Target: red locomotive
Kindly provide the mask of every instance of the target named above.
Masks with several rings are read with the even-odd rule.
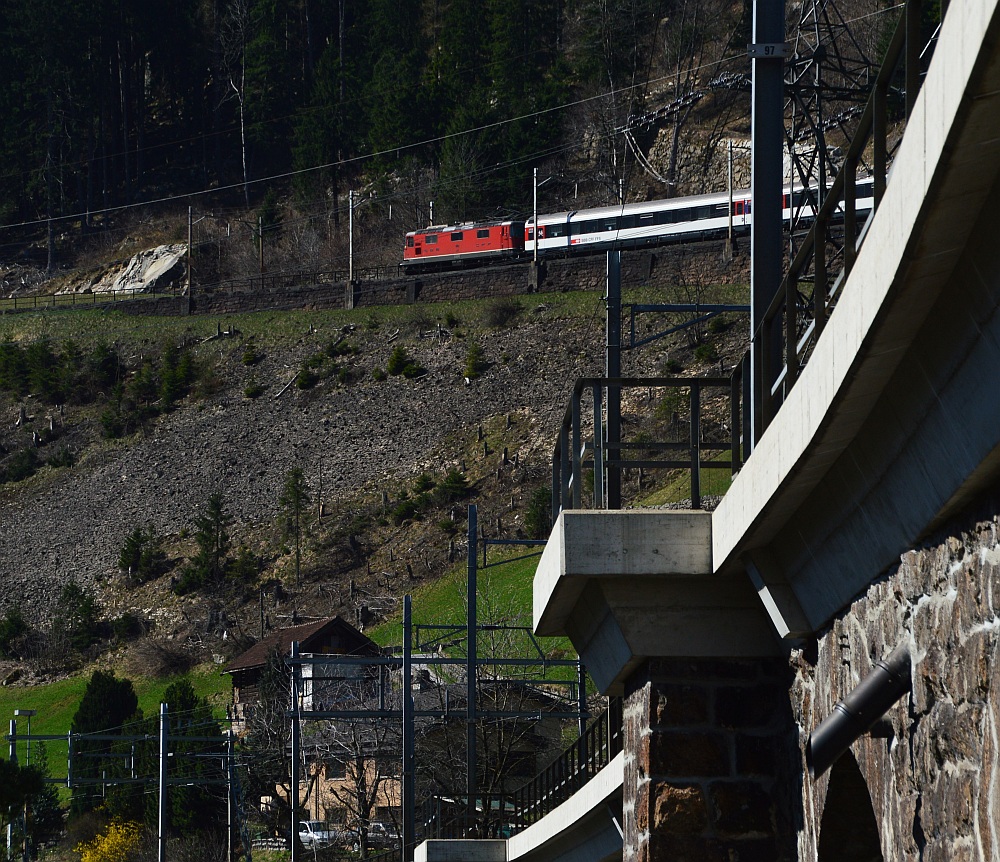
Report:
[[[471,223],[453,226],[434,226],[406,233],[403,266],[418,264],[422,266],[439,263],[455,266],[467,261],[480,263],[485,259],[517,258],[524,252],[525,232],[523,221],[505,221],[494,223]]]

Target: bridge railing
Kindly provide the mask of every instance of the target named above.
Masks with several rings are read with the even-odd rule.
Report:
[[[504,794],[484,794],[476,799],[472,810],[464,798],[433,796],[425,800],[418,822],[422,839],[507,838],[536,822],[568,799],[609,764],[622,749],[622,700],[612,697],[606,711],[595,718],[588,726],[585,733],[540,773],[515,792]]]
[[[908,0],[893,35],[840,172],[826,194],[815,219],[792,260],[781,285],[753,335],[754,362],[761,371],[756,399],[760,406],[757,439],[770,422],[806,364],[852,268],[865,235],[866,221],[876,213],[885,191],[891,154],[888,135],[889,121],[894,111],[902,121],[909,117],[919,88],[921,70],[927,63],[929,51],[922,52],[920,38],[921,6],[920,0]],[[870,175],[873,182],[873,207],[860,214],[856,208],[859,174]]]
[[[641,482],[646,470],[672,470],[687,475],[687,489],[691,508],[701,509],[704,501],[703,473],[726,471],[730,476],[739,470],[743,462],[742,441],[746,433],[741,409],[744,368],[741,364],[730,377],[581,378],[577,381],[560,429],[552,458],[552,520],[564,509],[608,508],[608,488],[613,484],[621,488],[629,470],[635,470]],[[636,432],[628,441],[608,429],[614,426],[606,421],[605,409],[617,414],[621,399],[629,399],[633,400],[655,402],[650,430]],[[585,422],[591,426],[589,433],[584,430]]]

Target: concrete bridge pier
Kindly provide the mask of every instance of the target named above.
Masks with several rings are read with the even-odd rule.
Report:
[[[769,619],[748,579],[713,575],[711,561],[711,513],[697,511],[628,511],[563,511],[539,565],[534,584],[536,632],[569,635],[603,693],[624,695],[623,858],[627,862],[716,862],[795,859],[802,772],[795,724],[787,695],[790,679],[788,664]]]

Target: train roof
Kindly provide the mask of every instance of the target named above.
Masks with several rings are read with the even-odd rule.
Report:
[[[607,217],[668,210],[729,201],[729,192],[720,192],[699,195],[664,199],[595,208],[549,213],[539,215],[539,224],[550,221],[559,222],[571,217],[575,219],[598,219]],[[749,190],[733,190],[733,200],[749,197]],[[527,223],[532,223],[532,218],[528,217]]]
[[[540,224],[564,222],[571,217],[575,220],[584,220],[651,212],[728,202],[730,195],[728,191],[664,199],[595,208],[540,214],[539,219]],[[741,200],[749,198],[751,194],[750,189],[733,189],[732,200]],[[871,176],[857,178],[856,183],[860,185],[871,181]],[[788,194],[792,187],[785,183],[784,192]],[[533,219],[529,216],[526,220],[526,224],[533,224]],[[797,184],[793,188],[797,192],[803,188]]]
[[[507,219],[505,220],[497,220],[477,222],[469,222],[452,225],[432,225],[417,229],[407,232],[407,236],[413,235],[419,233],[440,233],[463,230],[467,230],[501,226],[510,226],[516,224],[523,224],[523,219]]]

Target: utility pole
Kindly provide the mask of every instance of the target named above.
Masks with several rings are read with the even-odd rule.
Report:
[[[263,276],[264,270],[264,252],[262,216],[258,215],[259,259],[259,271],[261,276]]]
[[[477,508],[474,504],[468,507],[468,562],[467,665],[466,669],[467,681],[467,707],[466,711],[467,733],[467,795],[468,815],[470,824],[474,820],[476,808],[477,784],[476,710],[477,646],[477,592],[478,515]]]
[[[33,709],[14,709],[15,721],[17,717],[25,717],[27,721],[26,750],[25,765],[30,766],[31,719],[38,712]],[[28,827],[28,818],[29,806],[26,799],[23,810],[22,835],[23,839],[22,854],[23,862],[28,862],[29,858]]]
[[[227,731],[226,752],[227,798],[227,862],[233,862],[235,845],[235,822],[234,777],[234,733],[231,726]]]
[[[190,295],[192,280],[193,236],[193,214],[192,207],[188,206],[188,213],[187,250],[187,263],[186,284],[188,295]]]
[[[17,761],[16,740],[17,730],[16,723],[16,719],[11,719],[9,726],[9,736],[10,740],[9,749],[9,760],[12,765],[16,765]],[[6,845],[7,849],[7,857],[12,859],[13,843],[12,818],[8,820]]]
[[[537,267],[538,259],[538,170],[537,167],[533,169],[533,223],[532,233],[533,241],[533,263]]]
[[[402,767],[402,833],[401,862],[412,862],[415,839],[415,735],[414,706],[412,688],[412,620],[411,597],[408,593],[404,598],[403,625],[403,669],[402,714],[403,736]]]
[[[168,753],[167,749],[168,727],[168,703],[160,702],[159,746],[158,811],[158,862],[165,862],[166,858],[167,798],[167,773]]]
[[[751,176],[752,219],[751,236],[751,376],[753,381],[752,430],[751,443],[756,445],[768,420],[771,382],[776,377],[781,360],[781,347],[774,322],[765,326],[765,314],[780,287],[783,262],[782,222],[783,82],[784,58],[790,54],[790,47],[785,41],[785,0],[753,0],[753,43],[748,47],[752,62],[752,131]]]
[[[292,641],[290,654],[292,662],[291,691],[292,707],[291,738],[290,788],[291,828],[289,841],[291,850],[291,862],[297,862],[297,830],[299,799],[299,759],[300,755],[299,698],[299,676],[301,672],[301,667],[297,662],[299,654],[299,641]]]
[[[187,267],[186,278],[186,288],[185,295],[186,299],[187,313],[190,314],[191,310],[192,270],[193,264],[193,214],[192,207],[188,206],[188,213]]]
[[[349,189],[349,266],[348,279],[349,285],[353,285],[354,279],[354,222],[353,218],[354,204],[354,191]]]
[[[609,380],[621,378],[621,250],[616,249],[607,252],[606,329],[606,376]],[[617,509],[621,508],[621,468],[617,465],[621,460],[621,392],[620,387],[609,384],[607,390],[607,424],[605,465],[607,465],[607,509]]]

